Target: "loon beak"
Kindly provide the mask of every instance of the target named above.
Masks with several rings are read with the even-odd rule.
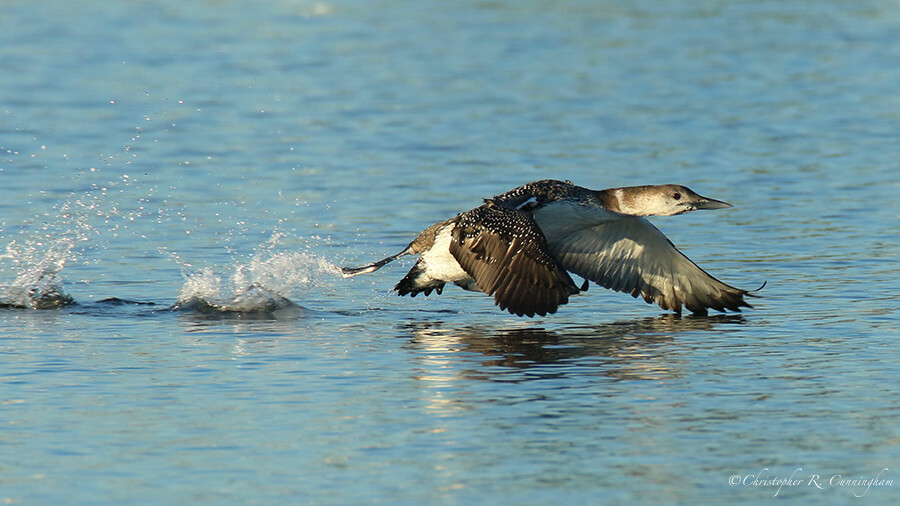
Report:
[[[709,210],[716,209],[720,209],[733,207],[731,204],[721,201],[714,199],[704,197],[700,197],[700,199],[690,203],[694,209],[704,209]]]

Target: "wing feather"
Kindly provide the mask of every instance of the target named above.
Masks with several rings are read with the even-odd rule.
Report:
[[[728,285],[714,278],[679,251],[655,226],[643,217],[623,216],[619,218],[585,225],[553,238],[549,242],[550,252],[566,270],[611,289],[630,294],[635,297],[642,296],[645,301],[658,304],[662,308],[680,313],[683,306],[695,313],[705,314],[707,309],[740,311],[740,307],[752,307],[743,298],[748,292]]]
[[[520,316],[544,315],[555,312],[559,306],[568,302],[568,297],[579,291],[569,275],[550,254],[546,239],[530,215],[516,210],[497,207],[491,204],[487,204],[459,215],[452,236],[450,251],[465,271],[474,279],[477,286],[486,293],[494,296],[495,302],[500,308]]]

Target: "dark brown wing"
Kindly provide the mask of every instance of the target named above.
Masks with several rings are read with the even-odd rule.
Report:
[[[566,271],[550,256],[546,239],[530,215],[515,210],[502,208],[487,204],[458,216],[456,225],[452,233],[450,252],[481,290],[495,298],[495,302],[499,307],[519,316],[543,315],[555,312],[559,306],[568,302],[569,295],[578,293],[578,289]]]

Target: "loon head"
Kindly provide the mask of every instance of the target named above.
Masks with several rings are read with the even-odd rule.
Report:
[[[685,186],[672,184],[666,185],[651,185],[617,188],[597,192],[599,198],[606,203],[606,207],[621,214],[637,216],[671,216],[685,213],[701,209],[719,209],[733,207],[725,202],[701,196]]]

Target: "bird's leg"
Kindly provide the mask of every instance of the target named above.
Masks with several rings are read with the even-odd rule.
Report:
[[[352,268],[348,267],[342,267],[341,271],[344,278],[347,278],[362,274],[373,272],[390,262],[406,254],[410,254],[412,251],[408,248],[401,252],[378,261],[364,266]]]

